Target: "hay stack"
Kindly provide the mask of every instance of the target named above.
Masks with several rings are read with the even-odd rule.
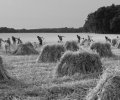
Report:
[[[101,72],[102,70],[102,64],[98,55],[97,54],[93,54],[86,52],[77,52],[67,51],[67,53],[66,51],[62,57],[61,56],[60,62],[56,68],[56,73],[55,73],[56,75],[54,76],[60,77],[68,75],[71,76],[69,75],[74,75],[75,73],[86,74],[97,72]]]
[[[18,55],[25,55],[38,54],[38,52],[36,51],[31,43],[25,43],[27,44],[22,44],[18,45],[17,49],[13,52],[13,54]]]
[[[97,86],[92,90],[89,92],[86,98],[86,100],[120,100],[120,72],[116,73],[112,74],[114,73],[110,74],[109,72],[109,74],[105,72],[102,76],[102,77],[98,82]]]
[[[79,47],[76,41],[67,41],[65,44],[66,51],[67,50],[75,51],[79,50]]]
[[[120,40],[118,40],[117,43],[117,48],[120,49]]]
[[[108,43],[101,43],[97,42],[99,43],[93,43],[90,48],[93,50],[97,50],[95,51],[102,57],[109,57],[113,56],[113,54],[111,50],[111,45]]]
[[[120,44],[119,42],[117,48],[120,49]]]
[[[46,45],[44,46],[42,51],[40,55],[37,60],[37,62],[57,62],[65,51],[65,49],[63,45],[57,44],[54,44],[50,45]]]
[[[34,47],[31,42],[28,42],[24,44],[31,48],[35,48]]]
[[[117,39],[112,39],[112,46],[116,46],[117,44]]]
[[[7,80],[11,78],[7,75],[7,71],[4,69],[2,57],[0,57],[0,81]]]

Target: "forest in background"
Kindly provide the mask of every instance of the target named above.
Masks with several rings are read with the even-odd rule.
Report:
[[[116,5],[112,4],[111,6],[103,7],[101,7],[94,12],[93,12],[89,14],[88,15],[84,25],[82,26],[84,27],[76,28],[70,28],[66,27],[62,28],[49,28],[33,29],[17,29],[4,27],[0,27],[0,33],[45,33],[43,32],[48,33],[81,33],[85,32],[94,33],[111,34],[119,34],[120,32],[120,5]]]
[[[94,12],[89,14],[86,21],[85,22],[84,26],[83,27],[85,32],[100,33],[113,33],[111,34],[116,33],[120,33],[120,5],[116,5],[112,4],[111,6],[103,7],[99,8],[98,10]]]

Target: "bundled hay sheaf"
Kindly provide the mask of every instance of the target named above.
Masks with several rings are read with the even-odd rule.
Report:
[[[120,40],[118,40],[117,43],[117,48],[120,49]]]
[[[112,39],[112,46],[116,46],[117,42],[117,39]]]
[[[6,70],[4,69],[2,57],[0,57],[0,81],[11,79],[8,75]]]
[[[28,42],[24,44],[31,48],[34,48],[33,44],[31,42]]]
[[[86,100],[120,100],[120,72],[116,73],[112,74],[114,73],[110,74],[109,72],[109,74],[105,72],[102,76],[100,80],[99,80],[97,85],[94,89],[90,91],[86,97]]]
[[[100,58],[97,54],[93,54],[86,52],[76,52],[69,51],[65,52],[63,56],[61,58],[59,63],[56,67],[55,76],[58,77],[67,76],[74,75],[76,73],[85,74],[97,72],[102,72],[102,64]]]
[[[37,62],[57,62],[65,51],[65,49],[63,45],[59,44],[54,44],[50,45],[46,45],[44,46],[42,51],[40,55],[37,60]]]
[[[117,48],[120,49],[120,44],[119,42]]]
[[[98,43],[93,43],[90,48],[93,50],[97,50],[95,51],[102,57],[109,57],[113,56],[113,54],[111,50],[111,45],[108,43],[102,43],[96,42]]]
[[[67,50],[75,51],[79,50],[79,47],[76,41],[67,41],[65,44],[66,51]]]
[[[30,42],[27,43],[18,45],[17,49],[13,52],[13,54],[18,55],[25,55],[38,54],[38,51],[35,50],[33,46]]]

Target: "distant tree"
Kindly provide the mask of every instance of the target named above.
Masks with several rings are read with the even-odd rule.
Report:
[[[112,19],[110,27],[112,32],[117,33],[119,33],[120,31],[120,16],[116,17],[115,17]]]
[[[117,25],[119,25],[119,17],[118,17],[120,14],[120,5],[116,5],[112,4],[111,6],[106,7],[102,7],[100,8],[96,11],[92,13],[91,13],[87,16],[87,20],[86,20],[84,25],[83,27],[84,31],[91,32],[103,33],[107,33],[120,32],[120,31]]]

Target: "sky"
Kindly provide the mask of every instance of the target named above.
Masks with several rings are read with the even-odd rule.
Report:
[[[88,14],[95,11],[100,7],[105,6],[109,6],[113,4],[118,5],[120,4],[120,0],[0,0],[0,27],[7,27],[19,29],[24,28],[28,29],[39,28],[53,28],[68,27],[72,28],[70,27],[78,28],[83,26],[87,17]]]

